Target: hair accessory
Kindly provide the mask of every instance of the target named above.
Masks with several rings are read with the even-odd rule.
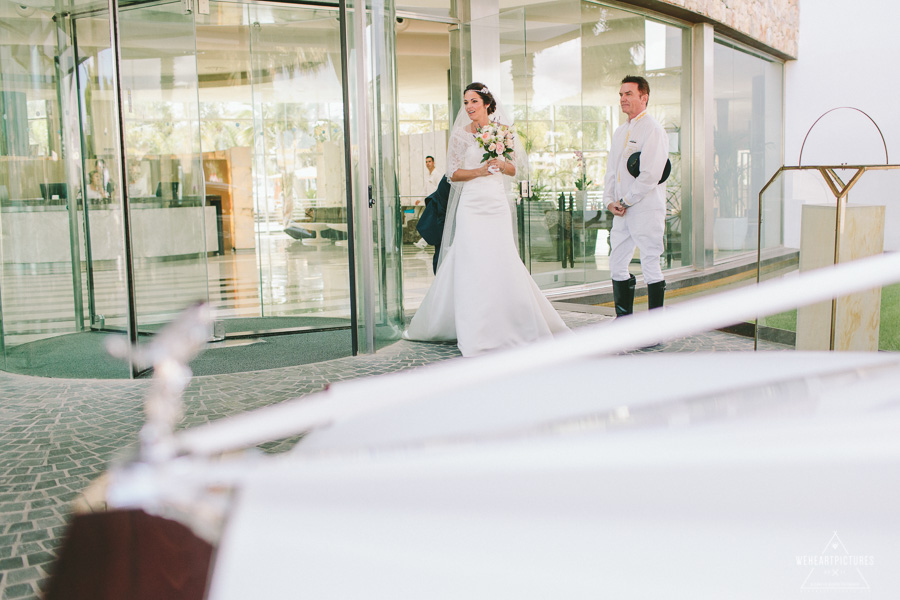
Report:
[[[487,87],[483,87],[480,91],[479,89],[480,93],[490,94],[488,93],[490,93]]]

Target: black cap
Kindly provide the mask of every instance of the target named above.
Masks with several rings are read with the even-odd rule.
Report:
[[[640,152],[638,151],[630,155],[627,161],[627,170],[633,177],[637,178],[640,172]],[[671,173],[671,163],[668,158],[659,183],[665,182]]]

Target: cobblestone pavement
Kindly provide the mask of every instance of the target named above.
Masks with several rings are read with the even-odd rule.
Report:
[[[150,385],[150,380],[84,380],[37,378],[0,372],[0,573],[0,598],[37,598],[51,568],[65,528],[72,500],[105,470],[110,460],[134,448],[143,418],[141,402]],[[192,426],[321,390],[327,383],[402,370],[460,356],[455,344],[432,344],[401,341],[374,355],[366,355],[301,366],[237,374],[195,377],[185,393],[185,426]],[[717,331],[676,341],[645,351],[664,352],[686,352],[752,350],[752,340]],[[569,326],[573,328],[609,319],[599,314],[560,311]],[[291,446],[295,440],[283,440],[262,446],[265,451],[278,452]],[[767,344],[765,349],[782,349],[777,345]]]

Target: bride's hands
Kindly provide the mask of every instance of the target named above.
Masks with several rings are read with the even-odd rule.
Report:
[[[505,169],[506,161],[498,158],[493,158],[486,162],[486,166],[489,174],[496,173],[505,173]]]
[[[453,181],[467,181],[481,177],[486,177],[498,172],[503,174],[514,173],[514,167],[511,172],[510,163],[502,159],[494,158],[482,163],[474,169],[462,172],[462,178],[459,170],[453,177]],[[493,172],[491,169],[493,166]]]

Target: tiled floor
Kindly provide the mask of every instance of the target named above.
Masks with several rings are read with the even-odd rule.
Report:
[[[141,402],[151,383],[147,380],[68,380],[27,377],[0,372],[0,578],[0,598],[36,598],[50,571],[65,528],[72,500],[95,478],[103,472],[111,460],[133,450],[143,418]],[[407,369],[460,356],[455,345],[400,341],[375,355],[368,355],[303,366],[246,373],[194,378],[186,393],[184,426],[188,427],[321,390],[327,383]],[[753,341],[719,332],[715,332],[675,341],[647,351],[666,352],[728,351],[752,349]],[[595,312],[560,312],[572,328],[609,319]],[[264,445],[266,451],[277,452],[288,448],[295,440],[285,440]],[[780,349],[768,344],[765,349]]]

